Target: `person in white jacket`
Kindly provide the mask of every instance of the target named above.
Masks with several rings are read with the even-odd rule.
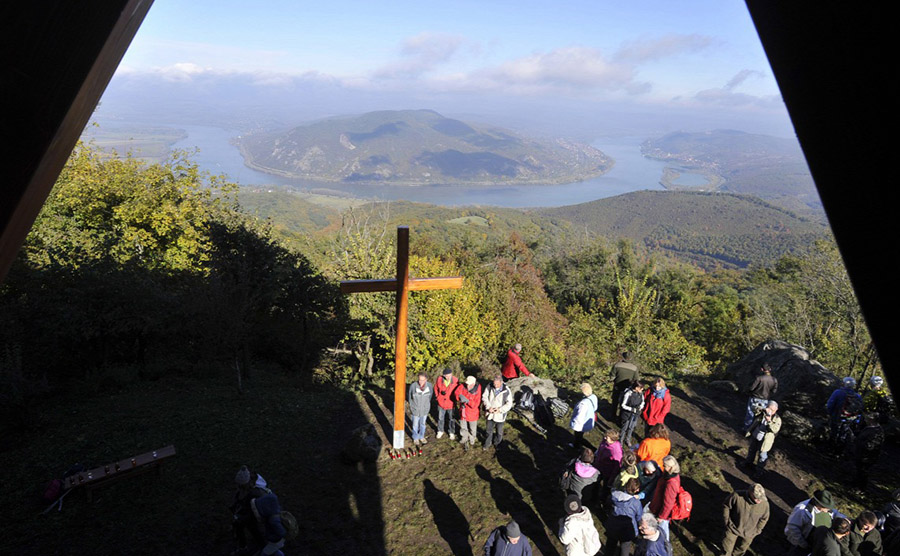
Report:
[[[595,556],[600,550],[602,546],[598,532],[594,524],[593,517],[587,507],[582,506],[580,498],[574,494],[568,496],[565,500],[564,506],[567,516],[560,520],[559,539],[566,547],[566,556]]]
[[[595,425],[596,413],[598,406],[598,400],[597,396],[593,394],[591,385],[587,383],[582,383],[581,388],[584,397],[576,404],[570,424],[570,428],[574,431],[575,437],[575,443],[571,446],[576,446],[593,447],[585,443],[584,438],[584,434],[593,429]]]
[[[510,390],[504,383],[500,374],[493,379],[493,385],[486,388],[482,399],[486,415],[486,438],[482,449],[487,451],[489,447],[497,448],[502,441],[504,424],[506,415],[513,407],[513,396]]]

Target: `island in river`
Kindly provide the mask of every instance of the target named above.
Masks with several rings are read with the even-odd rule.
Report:
[[[360,116],[327,119],[279,133],[257,133],[241,136],[237,142],[246,164],[253,169],[285,177],[327,182],[403,185],[428,185],[432,184],[487,185],[557,184],[577,182],[605,174],[612,168],[614,161],[597,148],[562,139],[546,140],[527,138],[506,130],[473,124],[445,117],[431,110],[374,111]]]

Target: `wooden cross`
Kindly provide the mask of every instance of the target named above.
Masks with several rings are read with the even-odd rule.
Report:
[[[397,230],[397,277],[392,279],[377,279],[341,281],[340,286],[342,293],[396,292],[396,307],[395,381],[393,448],[401,450],[404,446],[406,377],[406,361],[408,318],[408,291],[448,289],[460,289],[463,284],[463,277],[409,278],[409,226],[399,226]]]

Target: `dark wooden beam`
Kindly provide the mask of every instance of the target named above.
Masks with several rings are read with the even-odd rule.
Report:
[[[152,4],[152,0],[92,0],[84,1],[54,0],[4,1],[2,10],[4,73],[2,81],[2,128],[7,139],[4,147],[3,180],[0,186],[0,282],[5,277],[28,232],[131,41]]]
[[[890,262],[897,253],[898,222],[892,193],[897,171],[894,155],[892,116],[897,102],[896,88],[892,85],[895,22],[881,10],[858,4],[830,1],[794,1],[748,0],[746,2],[781,91],[886,373],[895,392],[900,385],[896,375],[900,352],[892,333],[900,308],[897,279]],[[839,376],[848,369],[831,369]]]

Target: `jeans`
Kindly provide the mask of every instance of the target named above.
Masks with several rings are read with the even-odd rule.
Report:
[[[456,423],[453,417],[453,408],[445,409],[438,406],[438,414],[437,431],[440,432],[444,430],[444,425],[445,419],[448,421],[447,430],[450,434],[455,434],[456,430]]]
[[[663,520],[658,520],[659,524],[659,530],[665,535],[665,539],[671,542],[669,526],[670,523],[669,520]]]
[[[751,396],[748,401],[747,408],[744,420],[743,429],[745,432],[749,428],[757,411],[762,408],[765,408],[768,403],[768,400],[757,398]]]
[[[500,422],[489,420],[486,421],[486,437],[484,445],[486,448],[492,444],[498,447],[502,440],[504,422]]]
[[[762,445],[763,441],[751,438],[746,461],[751,465],[755,463],[757,452],[759,456],[758,463],[763,466],[767,460],[768,456],[768,452],[762,451],[760,449]]]
[[[426,427],[427,415],[423,416],[412,416],[412,431],[411,436],[414,441],[423,439],[426,431]]]
[[[632,412],[624,410],[622,411],[623,425],[620,434],[620,439],[622,439],[622,445],[627,447],[631,445],[633,432],[635,428],[638,416],[636,412]]]

